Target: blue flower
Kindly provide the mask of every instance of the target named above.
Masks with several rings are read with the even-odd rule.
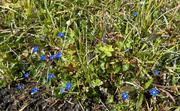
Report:
[[[29,73],[27,72],[26,73],[25,72],[23,76],[25,79],[29,78]]]
[[[60,59],[62,57],[62,53],[60,52],[58,52],[55,56],[56,59]]]
[[[39,91],[39,88],[35,88],[37,87],[31,89],[31,95],[33,95]]]
[[[19,84],[15,87],[19,90],[20,90],[24,87],[23,86]]]
[[[32,50],[33,53],[38,52],[39,48],[40,47],[37,46],[33,47],[33,52]]]
[[[134,12],[133,15],[135,17],[139,16],[138,15],[138,12]]]
[[[61,88],[60,91],[61,95],[62,94],[65,92],[65,88]]]
[[[50,75],[49,73],[47,77],[48,79],[49,80],[50,80],[55,77],[55,75],[50,73]]]
[[[49,58],[50,62],[51,61],[54,59],[54,55],[51,55]]]
[[[151,88],[149,92],[150,94],[150,95],[155,97],[156,96],[160,93],[159,92],[156,88],[152,88],[152,90]]]
[[[60,31],[57,35],[58,37],[63,38],[65,35],[65,33],[61,32]]]
[[[45,61],[46,60],[46,56],[45,55],[41,55],[40,58],[41,61]]]
[[[65,89],[68,91],[72,88],[72,85],[69,81],[66,85]]]
[[[160,71],[158,70],[154,70],[154,75],[159,76],[160,75]]]
[[[128,93],[127,92],[123,92],[121,95],[122,100],[124,101],[128,99],[129,97]]]

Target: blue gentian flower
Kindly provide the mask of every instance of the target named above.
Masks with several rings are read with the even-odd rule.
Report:
[[[29,78],[29,73],[27,72],[26,73],[25,72],[23,76],[25,79]]]
[[[122,100],[124,101],[128,99],[129,97],[128,93],[127,92],[123,92],[121,95]]]
[[[54,58],[54,55],[50,55],[49,59],[51,62]]]
[[[65,92],[65,88],[61,88],[60,91],[61,95],[62,94]]]
[[[17,90],[21,90],[23,87],[23,86],[19,84],[16,86]]]
[[[68,91],[72,88],[72,85],[69,81],[66,85],[65,89]]]
[[[55,75],[50,73],[50,75],[49,73],[47,77],[48,79],[49,80],[50,80],[55,77]]]
[[[35,88],[37,87],[31,89],[31,95],[33,95],[39,91],[39,88]]]
[[[65,35],[65,33],[61,32],[60,31],[57,35],[58,37],[63,38]]]
[[[135,17],[139,16],[138,15],[138,12],[134,12],[133,15]]]
[[[154,69],[154,75],[159,76],[160,75],[160,71],[156,69],[155,71]]]
[[[41,55],[40,58],[41,61],[45,61],[46,60],[46,56],[45,55]]]
[[[150,94],[150,95],[155,97],[156,96],[160,93],[159,92],[156,88],[152,88],[152,90],[151,88],[149,92]]]
[[[33,53],[38,52],[39,48],[40,47],[37,46],[33,47],[33,52],[32,50]]]
[[[60,52],[58,52],[55,56],[56,59],[60,59],[62,57],[62,53]]]

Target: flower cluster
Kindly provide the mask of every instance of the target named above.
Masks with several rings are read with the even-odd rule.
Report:
[[[44,54],[41,54],[39,58],[40,58],[40,61],[47,61],[48,58],[49,61],[53,61],[54,59],[58,60],[62,57],[62,53],[61,52],[57,52],[57,53],[53,55],[54,54],[49,55],[49,57]],[[69,82],[66,84],[66,88],[65,86],[64,91],[63,90],[59,92],[64,92],[66,90],[68,91],[72,88],[72,84]],[[51,81],[54,77],[55,79],[55,75],[53,73],[49,73],[47,76],[47,81]],[[33,95],[37,93],[38,91],[39,93],[39,88],[35,87],[31,89],[30,94]],[[35,46],[33,47],[31,52],[34,54],[37,54],[39,50],[39,46]],[[28,79],[30,77],[30,73],[29,72],[25,72],[23,75],[24,80],[25,79]],[[57,34],[58,39],[59,38],[64,38],[65,34],[66,33],[60,32]],[[25,87],[21,84],[18,84],[16,87],[17,90],[21,90]]]
[[[154,97],[156,97],[160,92],[156,89],[158,88],[153,88],[149,90],[149,94]],[[123,92],[121,95],[122,100],[125,101],[129,99],[129,94],[127,92]]]
[[[62,56],[62,53],[61,52],[57,52],[55,55],[51,55],[49,56],[49,60],[52,61],[55,59],[59,60]],[[38,46],[34,46],[32,49],[32,53],[37,53],[39,51],[39,47]],[[45,56],[47,55],[41,54],[40,59],[40,61],[46,61],[47,57]],[[60,32],[56,35],[60,38],[64,38],[65,34],[66,33]]]
[[[49,62],[50,61],[53,61],[54,59],[58,60],[62,57],[62,53],[60,52],[55,53],[57,54],[52,54],[48,56],[44,55],[46,54],[41,54],[40,57],[40,61],[46,61],[48,57]],[[60,88],[60,93],[62,94],[66,91],[70,91],[72,89],[73,85],[71,82],[68,82],[64,85],[65,86]],[[159,91],[155,88],[153,88],[149,90],[149,94],[154,97],[156,97],[159,93]],[[129,95],[128,92],[122,92],[121,94],[121,98],[124,102],[125,101],[129,99]],[[51,81],[54,77],[55,79],[55,75],[53,73],[49,73],[47,76],[47,81]],[[37,93],[38,91],[39,93],[39,88],[35,87],[31,89],[30,94],[33,95]],[[39,51],[39,47],[38,46],[34,46],[32,49],[32,53],[37,53]],[[60,32],[56,35],[60,38],[64,38],[65,34],[66,33]],[[157,69],[156,69],[153,71],[154,75],[158,76],[160,75],[160,71]],[[24,73],[23,77],[25,78],[23,79],[28,79],[30,75],[29,72],[25,72],[27,73]],[[17,86],[18,91],[19,90],[23,89],[23,85],[19,84]],[[134,17],[138,16],[138,12],[135,12],[133,13]],[[130,49],[129,48],[125,50],[125,52],[129,52]]]
[[[59,60],[62,56],[62,54],[63,53],[59,52],[54,55],[50,55],[49,57],[49,61],[53,61],[55,59]],[[40,57],[40,61],[46,61],[47,58],[46,57],[43,53]]]
[[[54,55],[50,55],[49,60],[52,61],[55,59],[59,60],[62,56],[62,53],[59,52]]]

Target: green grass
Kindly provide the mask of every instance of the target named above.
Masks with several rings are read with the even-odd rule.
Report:
[[[39,0],[13,0],[9,1],[3,0],[0,3],[0,86],[5,87],[13,81],[19,81],[25,71],[30,71],[30,81],[34,81],[39,83],[39,87],[44,85],[58,98],[62,98],[65,100],[69,97],[75,97],[82,105],[86,109],[88,106],[87,102],[88,98],[94,98],[95,103],[105,105],[106,109],[114,111],[125,110],[149,110],[158,111],[161,109],[168,110],[179,110],[178,104],[180,92],[179,93],[180,85],[180,53],[179,49],[180,45],[180,2],[177,0],[144,0],[144,2],[137,0],[131,0],[131,3],[126,0]],[[56,65],[54,68],[50,62],[40,62],[39,58],[42,52],[49,56],[52,52],[57,52],[57,48],[64,54],[60,61],[55,61]],[[73,82],[73,87],[70,92],[63,94],[59,94],[59,89],[68,81]],[[153,87],[157,87],[160,93],[157,97],[148,97],[146,93]],[[46,83],[46,75],[49,73],[54,73],[56,77],[51,83]],[[125,91],[129,93],[129,100],[124,102],[121,99],[121,93]],[[37,54],[31,54],[32,47],[37,45],[41,48]],[[57,32],[65,32],[65,38],[57,38]],[[156,69],[160,70],[160,76],[156,76],[152,73]],[[133,16],[133,12],[138,12],[137,17]],[[102,98],[101,95],[105,95],[106,99]],[[132,49],[126,52],[124,51],[128,49]]]

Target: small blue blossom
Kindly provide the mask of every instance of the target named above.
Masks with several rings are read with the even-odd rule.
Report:
[[[65,92],[65,88],[61,88],[60,90],[60,94],[63,94]]]
[[[69,81],[66,85],[65,89],[68,91],[72,88],[72,85]]]
[[[46,60],[46,56],[45,55],[41,55],[40,58],[41,61],[45,61]]]
[[[50,55],[49,59],[51,62],[54,58],[54,55]]]
[[[40,47],[37,46],[33,47],[32,53],[33,51],[33,53],[38,52],[39,48]]]
[[[160,71],[158,70],[154,70],[154,75],[159,76],[160,75]]]
[[[23,76],[25,79],[29,78],[29,73],[27,72],[26,73],[25,72]]]
[[[127,92],[123,92],[121,95],[122,100],[124,101],[128,99],[129,97],[128,93]]]
[[[134,12],[133,15],[135,17],[139,16],[138,15],[138,12]]]
[[[62,57],[62,53],[60,52],[58,52],[55,56],[56,59],[60,59]]]
[[[50,73],[50,75],[49,73],[47,77],[48,79],[49,80],[50,80],[54,78],[55,76],[55,75]]]
[[[156,88],[152,88],[152,90],[151,88],[149,92],[150,94],[150,95],[155,97],[156,96],[160,93],[159,92]]]
[[[37,87],[31,89],[31,95],[33,95],[39,91],[39,88],[35,88]]]
[[[59,32],[57,35],[58,37],[62,38],[66,35],[62,32]]]
[[[23,86],[19,84],[16,86],[17,90],[21,90],[23,87]]]

